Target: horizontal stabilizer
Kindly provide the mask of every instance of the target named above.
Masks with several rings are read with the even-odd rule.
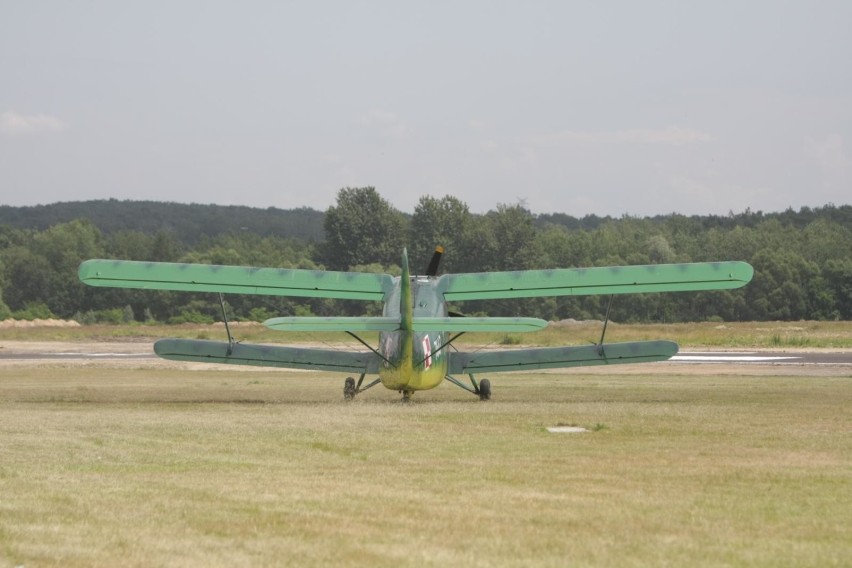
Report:
[[[78,270],[79,279],[88,285],[109,287],[185,291],[349,299],[382,301],[394,284],[390,275],[349,272],[340,272],[192,264],[107,260],[96,260],[83,261]]]
[[[537,331],[547,326],[546,320],[534,318],[488,317],[414,317],[413,322],[413,329],[420,332],[433,331],[458,332],[526,332]]]
[[[395,331],[400,329],[400,318],[372,317],[278,317],[269,319],[263,322],[265,326],[275,330],[285,331]]]
[[[164,339],[156,342],[154,346],[155,353],[162,358],[171,360],[303,369],[358,373],[378,373],[380,358],[372,352],[349,352],[326,349],[319,349],[245,344],[198,340],[176,339]]]
[[[479,300],[490,299],[574,295],[591,295],[732,289],[744,286],[753,278],[753,267],[743,262],[715,262],[707,263],[668,264],[570,269],[536,270],[505,272],[450,274],[440,277],[438,289],[447,301]]]
[[[666,341],[644,341],[596,345],[495,351],[491,352],[465,352],[453,353],[450,359],[450,374],[464,374],[488,372],[499,372],[599,365],[637,363],[667,360],[678,352],[677,343]]]
[[[422,332],[442,331],[447,332],[487,332],[491,331],[510,332],[524,332],[540,330],[548,324],[545,320],[532,318],[488,317],[414,317],[413,322],[413,331]],[[400,319],[383,317],[280,317],[267,320],[263,324],[272,329],[283,331],[347,331],[351,332],[362,331],[397,331],[401,329]]]

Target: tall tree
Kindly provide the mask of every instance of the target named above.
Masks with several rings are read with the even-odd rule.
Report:
[[[4,261],[3,298],[10,309],[16,311],[24,309],[27,304],[38,303],[46,303],[52,294],[51,282],[56,280],[56,273],[45,258],[24,246],[17,245],[3,250]]]
[[[467,265],[465,250],[470,233],[472,218],[467,204],[452,196],[446,196],[440,199],[425,195],[418,202],[410,222],[409,255],[414,270],[425,270],[436,246],[443,246],[448,253],[442,265],[444,272],[457,272]]]
[[[102,257],[104,250],[100,230],[87,220],[77,220],[56,225],[34,236],[32,252],[44,261],[49,270],[43,284],[46,295],[44,302],[55,315],[62,317],[68,317],[75,313],[83,302],[86,287],[77,279],[77,270],[80,263],[85,259]]]
[[[494,237],[496,245],[496,257],[493,261],[495,270],[522,270],[531,268],[540,267],[543,259],[536,237],[533,215],[528,210],[519,205],[510,206],[502,204],[497,207],[496,212],[489,213],[492,223]]]
[[[470,254],[471,264],[478,271],[499,271],[522,270],[542,267],[544,256],[541,251],[532,214],[520,205],[511,206],[500,204],[495,211],[491,211],[474,225],[471,242],[477,254]],[[539,317],[549,317],[542,310],[555,309],[556,302],[536,302],[530,299],[508,299],[489,302],[467,302],[464,309],[473,312],[488,311],[489,315],[513,316],[528,315]]]
[[[832,290],[835,308],[832,317],[836,319],[848,320],[852,319],[852,258],[847,257],[840,259],[832,259],[827,262],[825,268],[825,277],[829,286]]]
[[[755,272],[753,280],[745,289],[748,304],[751,309],[750,318],[756,320],[779,320],[802,319],[807,317],[807,282],[816,272],[816,266],[796,253],[781,249],[770,248],[759,251],[751,260]]]
[[[353,188],[340,189],[337,196],[337,204],[326,211],[324,222],[326,241],[319,247],[320,259],[330,270],[348,270],[351,266],[371,264],[377,262],[383,265],[399,264],[401,252],[406,242],[407,221],[405,216],[379,195],[373,187]]]

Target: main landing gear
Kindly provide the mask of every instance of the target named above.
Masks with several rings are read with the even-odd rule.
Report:
[[[491,396],[491,382],[487,379],[482,379],[479,383],[478,393],[480,400],[485,401],[490,400]]]
[[[454,377],[447,375],[446,379],[461,388],[479,397],[480,401],[486,401],[490,400],[492,392],[491,384],[489,379],[482,379],[478,382],[472,374],[470,376],[471,385],[469,386],[463,383]],[[362,388],[362,384],[364,379],[365,374],[361,374],[357,382],[352,376],[345,379],[343,392],[345,401],[350,401],[354,399],[356,395],[371,388],[381,381],[377,379]],[[402,398],[402,402],[410,402],[412,391],[406,390],[401,390]]]
[[[478,382],[473,374],[469,374],[471,386],[465,384],[451,375],[447,375],[445,378],[457,386],[479,397],[481,401],[486,401],[490,400],[492,392],[491,387],[491,382],[487,379],[482,379]]]
[[[355,381],[353,377],[347,377],[345,381],[344,390],[344,400],[352,400],[356,394],[356,390]]]
[[[355,395],[365,391],[379,383],[381,379],[377,379],[362,388],[361,387],[364,377],[362,374],[356,384],[354,377],[348,377],[345,379],[343,392],[345,401],[350,401],[354,399]],[[406,403],[410,402],[412,393],[412,391],[406,390],[399,390],[403,397],[402,401]]]
[[[344,398],[347,402],[353,400],[356,394],[363,392],[374,386],[380,382],[380,378],[375,380],[362,388],[362,384],[365,376],[363,373],[358,379],[357,384],[353,377],[346,377],[344,385]]]

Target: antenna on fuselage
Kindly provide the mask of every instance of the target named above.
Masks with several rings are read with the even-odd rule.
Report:
[[[438,267],[442,256],[444,252],[444,249],[441,245],[437,246],[426,271],[426,276],[436,276],[438,271]]]

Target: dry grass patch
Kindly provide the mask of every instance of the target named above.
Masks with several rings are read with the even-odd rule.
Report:
[[[340,376],[292,372],[81,369],[60,366],[0,371],[0,565],[373,565],[377,566],[750,565],[840,566],[852,556],[848,534],[852,464],[852,391],[849,376],[822,377],[633,375],[533,374],[495,377],[495,400],[484,404],[450,385],[416,396],[414,404],[400,404],[397,394],[376,388],[349,405],[343,402]],[[546,426],[571,422],[597,431],[570,435],[549,434]]]

